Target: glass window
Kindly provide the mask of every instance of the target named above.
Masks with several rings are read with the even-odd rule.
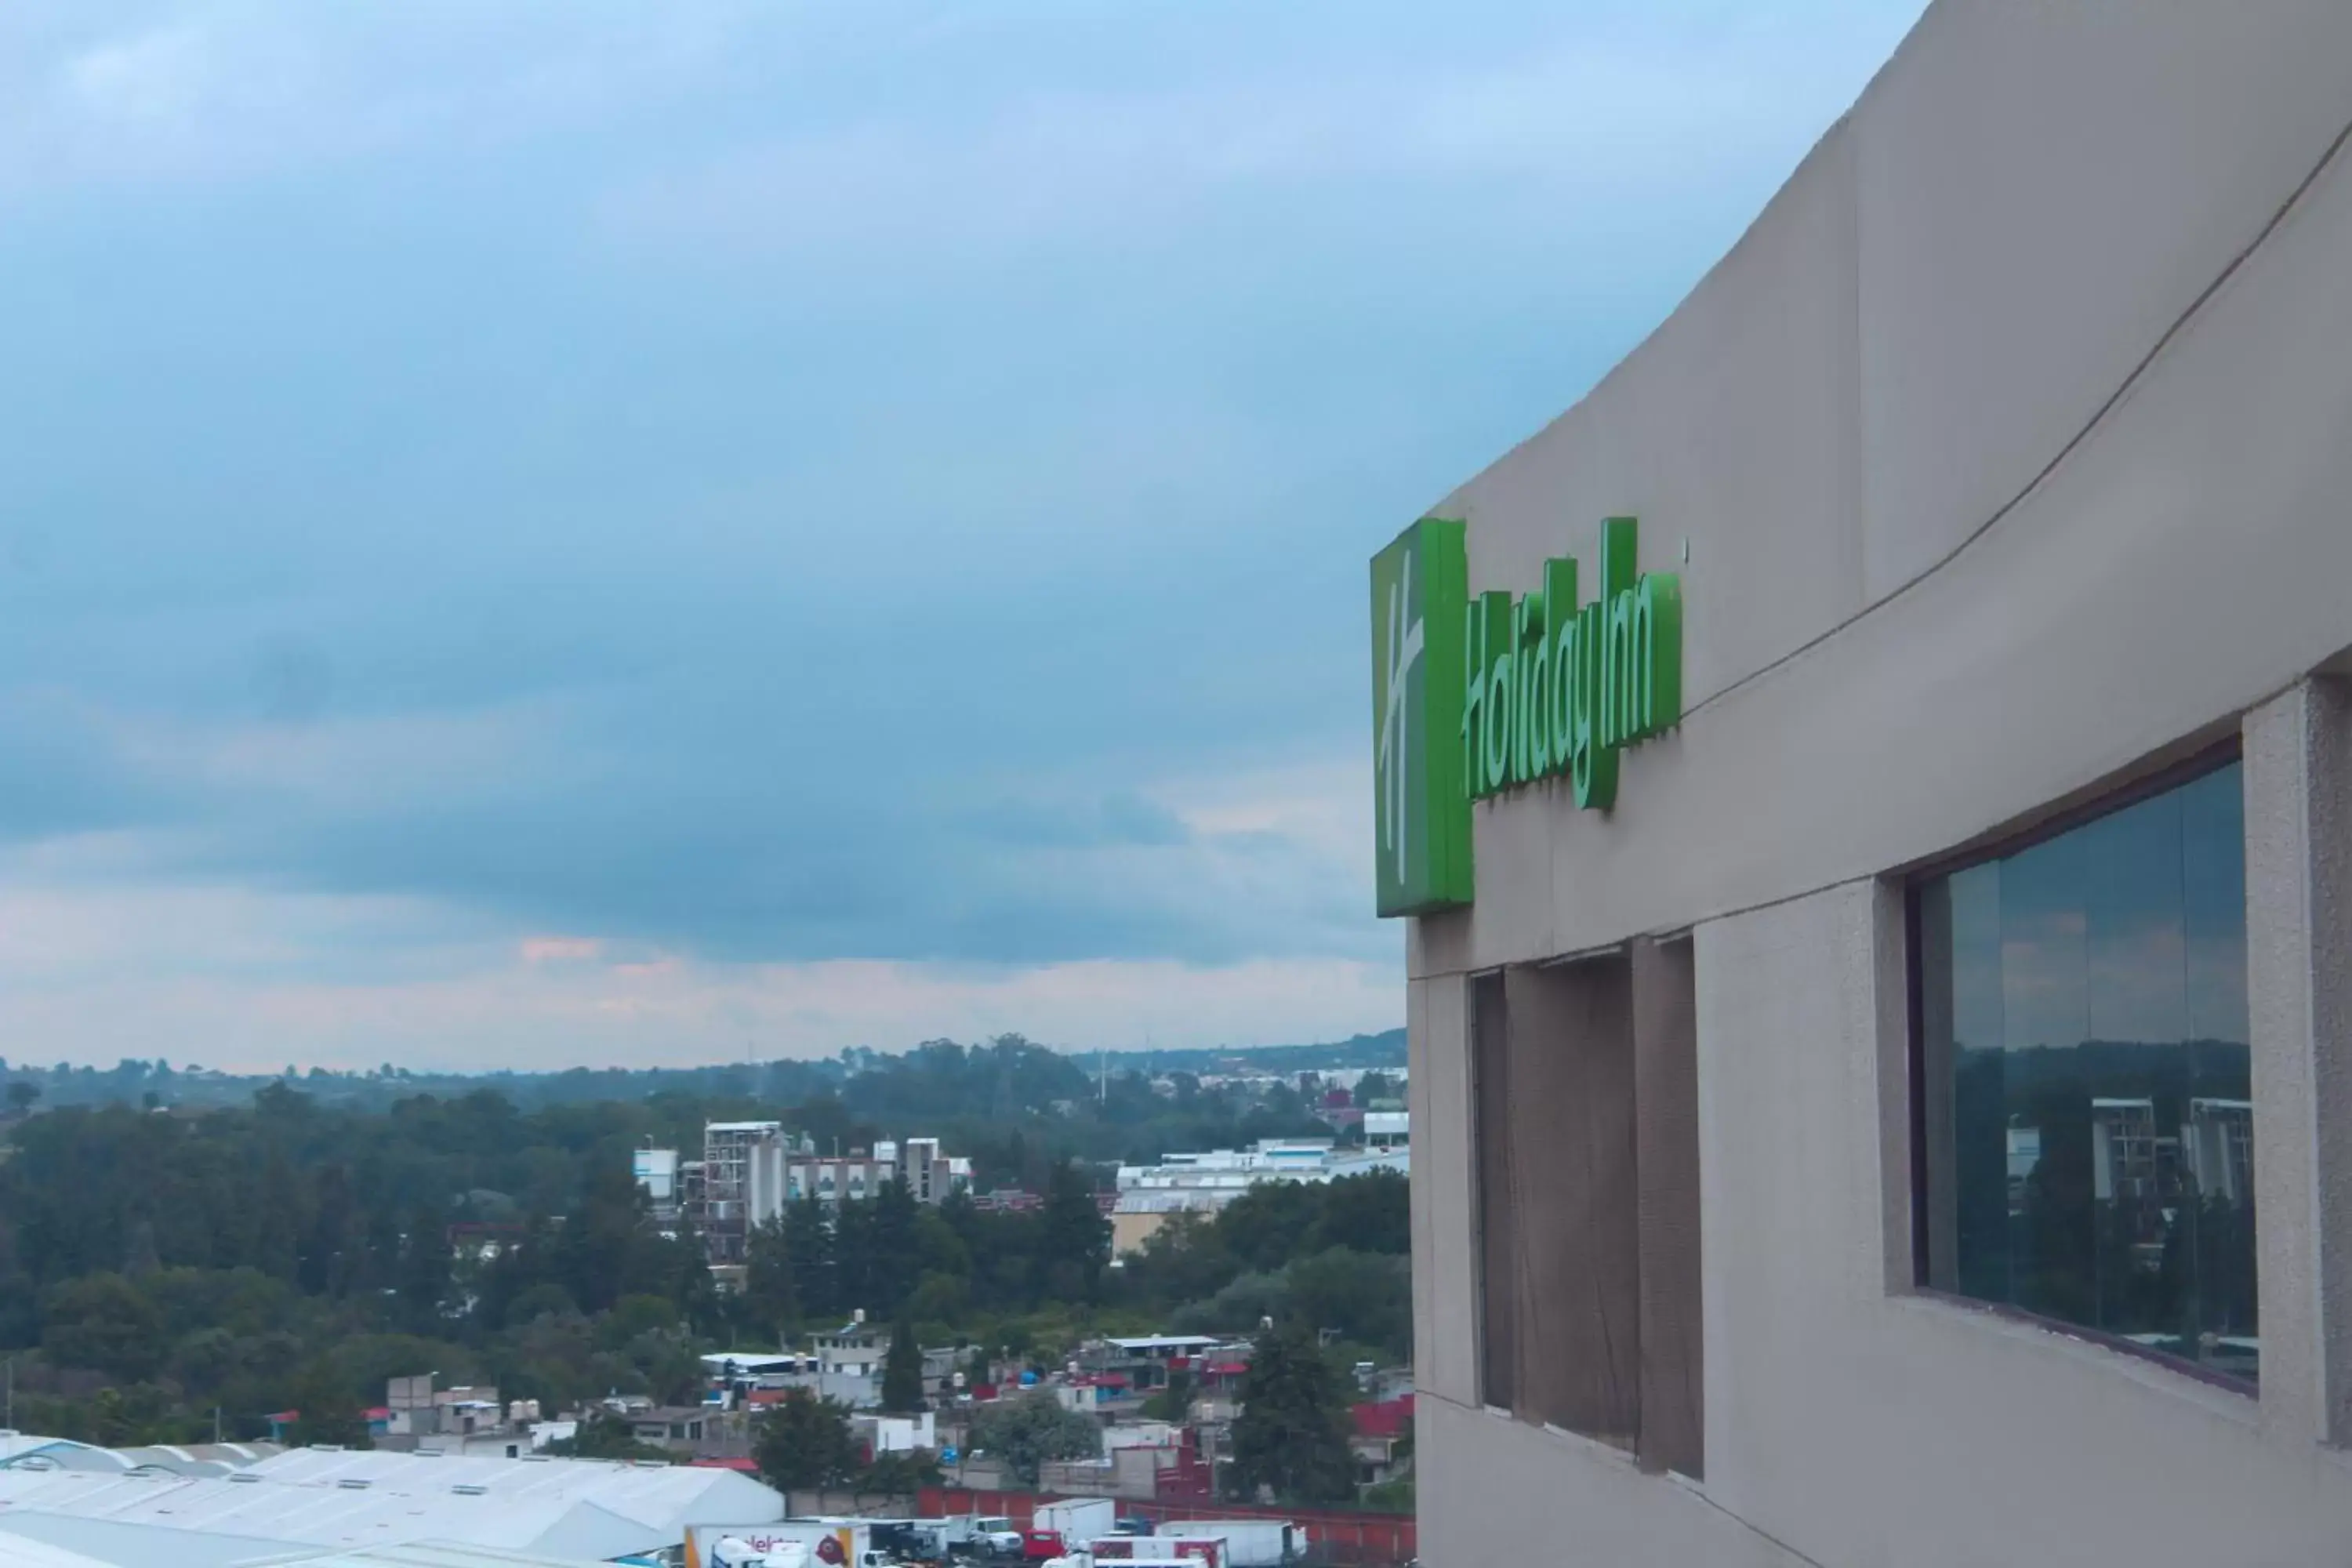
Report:
[[[1917,942],[1925,1284],[2107,1334],[2252,1383],[2258,1371],[2241,768],[2235,763],[1998,858],[1919,883],[1913,895]]]

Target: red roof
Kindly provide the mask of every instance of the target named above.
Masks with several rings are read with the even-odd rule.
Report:
[[[1354,1426],[1358,1434],[1369,1437],[1400,1437],[1412,1426],[1414,1397],[1409,1394],[1390,1401],[1375,1403],[1361,1403],[1353,1406]]]
[[[1248,1363],[1229,1361],[1211,1363],[1204,1368],[1207,1374],[1218,1376],[1239,1376],[1248,1370]]]
[[[791,1390],[787,1389],[752,1389],[746,1395],[746,1404],[751,1406],[765,1406],[782,1403]]]
[[[688,1468],[721,1468],[755,1475],[759,1472],[756,1462],[749,1458],[704,1458],[687,1460]]]

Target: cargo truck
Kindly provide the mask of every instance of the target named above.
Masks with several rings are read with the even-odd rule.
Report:
[[[1299,1524],[1273,1521],[1250,1519],[1170,1521],[1159,1526],[1159,1533],[1164,1536],[1222,1538],[1225,1543],[1224,1568],[1279,1568],[1304,1556],[1308,1547],[1307,1530]]]
[[[797,1549],[806,1568],[888,1568],[888,1556],[876,1548],[866,1522],[843,1520],[797,1520],[749,1526],[697,1525],[688,1529],[685,1568],[772,1568],[763,1559],[775,1558],[772,1568],[793,1568],[793,1553]]]
[[[1168,1534],[1144,1534],[1097,1538],[1088,1545],[1092,1555],[1099,1563],[1135,1563],[1172,1558],[1192,1564],[1194,1568],[1226,1568],[1225,1542],[1222,1537],[1181,1536]]]

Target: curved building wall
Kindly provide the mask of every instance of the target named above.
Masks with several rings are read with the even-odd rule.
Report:
[[[2352,1176],[2352,1080],[2336,1078],[2335,872],[2340,700],[2324,677],[2352,638],[2352,7],[2332,0],[2217,5],[1941,0],[1733,249],[1664,325],[1577,406],[1430,510],[1467,521],[1471,589],[1528,590],[1550,555],[1591,556],[1601,517],[1638,515],[1643,567],[1682,574],[1685,719],[1676,731],[1623,753],[1614,811],[1579,812],[1554,780],[1475,806],[1475,903],[1410,922],[1422,1539],[1433,1564],[1539,1561],[1667,1563],[2320,1563],[2352,1552],[2352,1296],[2341,1287]],[[2261,1398],[1912,1292],[1903,872],[2036,822],[2230,736],[2243,736],[2264,1368]],[[1697,1009],[1706,1459],[1705,1481],[1641,1474],[1617,1451],[1481,1407],[1469,985],[1474,973],[1687,930],[1694,940]]]

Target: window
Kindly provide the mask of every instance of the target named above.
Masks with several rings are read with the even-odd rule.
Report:
[[[2069,1324],[2252,1384],[2259,1366],[2241,767],[2233,758],[2094,819],[2000,856],[1918,882],[1913,889],[1919,1268],[1927,1286]]]
[[[1486,1404],[1633,1450],[1647,1468],[1702,1475],[1696,1032],[1690,943],[1641,942],[1627,951],[1570,963],[1520,966],[1473,980],[1472,1058],[1477,1144],[1482,1397]]]

